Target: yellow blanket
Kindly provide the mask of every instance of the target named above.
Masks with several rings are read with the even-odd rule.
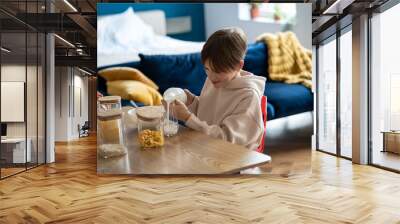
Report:
[[[293,32],[285,32],[274,35],[275,34],[266,33],[261,35],[256,39],[258,41],[266,43],[268,50],[268,70],[270,79],[277,81],[281,81],[289,84],[298,83],[302,84],[308,88],[312,88],[312,52],[301,45]]]

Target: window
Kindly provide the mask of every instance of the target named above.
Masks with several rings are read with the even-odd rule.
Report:
[[[45,133],[45,93],[45,65],[46,53],[45,49],[46,41],[45,34],[39,31],[26,26],[7,14],[0,12],[0,16],[3,23],[0,23],[0,102],[0,111],[2,115],[0,121],[2,128],[2,137],[0,147],[0,179],[10,176],[45,163],[45,142],[46,138]],[[17,3],[21,10],[21,16],[24,13],[38,13],[41,9],[40,5],[44,5],[45,1],[25,2],[21,2]],[[12,111],[10,109],[14,104],[18,105],[16,110]],[[1,1],[0,6],[4,6]],[[11,95],[16,96],[11,99]]]
[[[400,130],[400,102],[399,98],[400,94],[400,73],[393,73],[395,74],[390,74],[390,110],[390,118],[389,116],[390,122],[390,130]]]
[[[376,14],[371,18],[372,40],[371,58],[372,62],[371,80],[371,97],[370,101],[371,107],[370,115],[371,123],[370,129],[372,145],[371,159],[372,164],[398,170],[400,170],[400,157],[399,153],[400,141],[400,105],[399,101],[400,91],[400,71],[398,55],[400,48],[398,41],[400,38],[400,33],[395,28],[400,20],[400,5],[397,5],[381,13]]]
[[[340,146],[341,144],[340,151],[342,156],[350,158],[352,157],[352,35],[351,26],[349,26],[349,30],[344,32],[340,37]]]
[[[321,44],[318,49],[318,88],[317,95],[318,93],[318,149],[327,152],[336,154],[336,91],[336,36],[331,37],[326,43]]]
[[[317,149],[349,159],[352,159],[352,81],[353,77],[352,68],[352,25],[349,24],[319,44],[317,58],[318,67],[317,94],[317,103],[318,107],[317,112],[317,137]]]
[[[296,16],[296,4],[290,3],[239,3],[239,19],[244,20],[249,20],[259,22],[271,23],[282,24],[294,24]]]

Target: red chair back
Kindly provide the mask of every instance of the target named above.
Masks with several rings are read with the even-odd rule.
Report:
[[[256,151],[262,153],[263,153],[265,145],[265,137],[266,131],[267,113],[267,107],[266,109],[267,103],[267,98],[266,96],[262,96],[261,101],[261,107],[263,119],[264,128],[263,137],[261,143],[257,149]]]

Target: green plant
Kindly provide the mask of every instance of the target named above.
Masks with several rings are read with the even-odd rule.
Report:
[[[274,9],[275,7],[275,16],[281,18],[282,18],[282,12],[280,6],[277,4],[276,3]]]
[[[262,4],[258,2],[254,3],[248,3],[251,7],[252,8],[257,8]]]

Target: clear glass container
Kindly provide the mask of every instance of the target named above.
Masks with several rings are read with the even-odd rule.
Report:
[[[98,119],[97,124],[97,135],[98,153],[101,157],[106,158],[114,157],[124,155],[126,154],[125,140],[124,136],[123,115],[122,111],[119,109],[112,109],[110,110],[98,112],[97,119]]]
[[[119,96],[106,96],[98,99],[98,103],[97,106],[98,112],[110,110],[115,109],[121,109],[121,97]]]
[[[139,145],[143,148],[152,148],[161,147],[164,145],[163,124],[162,120],[164,112],[162,107],[148,106],[150,107],[145,107],[137,108],[136,113],[137,117],[138,139]]]
[[[180,88],[172,87],[173,88],[169,88],[164,92],[163,97],[163,99],[167,102],[171,102],[175,100],[178,100],[182,102],[182,103],[186,103],[187,99],[187,96],[184,90]]]
[[[166,90],[163,95],[163,99],[166,101],[166,108],[167,110],[164,122],[163,131],[164,129],[164,135],[168,137],[174,136],[178,133],[179,125],[178,121],[173,115],[172,117],[173,112],[170,108],[170,104],[175,100],[178,100],[182,102],[182,103],[186,103],[187,99],[187,95],[183,89],[173,87]]]
[[[169,102],[167,102],[167,111],[170,111],[166,113],[165,116],[163,124],[163,128],[164,134],[165,136],[169,137],[173,136],[177,134],[179,129],[179,124],[177,119],[172,115],[174,111],[170,110]]]

